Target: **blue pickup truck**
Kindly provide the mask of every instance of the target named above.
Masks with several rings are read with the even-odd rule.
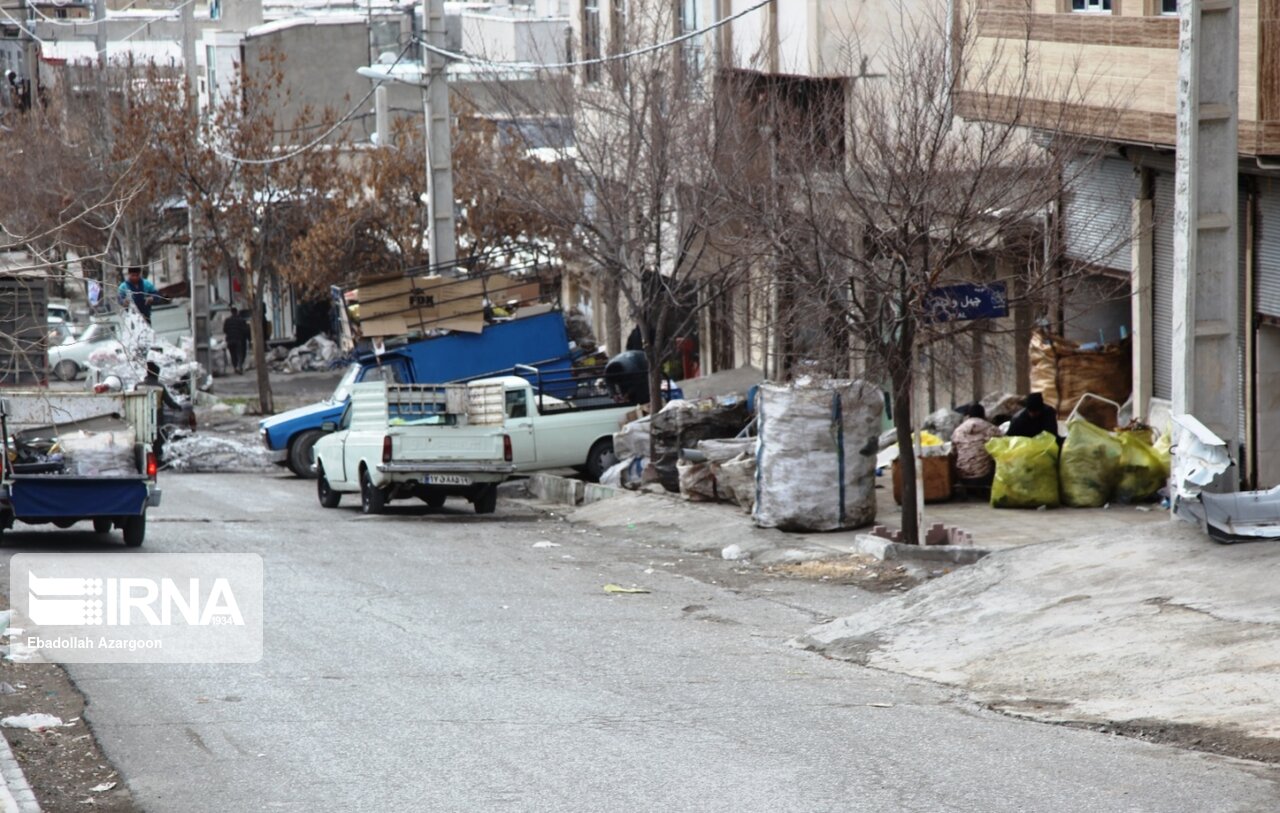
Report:
[[[574,360],[563,316],[558,310],[486,325],[480,333],[456,332],[388,347],[381,355],[363,354],[352,364],[329,398],[321,402],[285,412],[259,421],[259,431],[263,444],[276,455],[276,462],[287,465],[298,476],[311,479],[312,447],[326,432],[323,425],[338,423],[349,397],[351,386],[356,383],[381,379],[394,383],[438,383],[478,378],[508,370],[518,365],[527,365],[548,373],[572,369]]]

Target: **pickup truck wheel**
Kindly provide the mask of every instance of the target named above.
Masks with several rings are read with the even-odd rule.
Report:
[[[126,517],[123,527],[123,536],[124,544],[128,547],[140,547],[143,543],[145,536],[146,521],[145,513],[137,515]]]
[[[477,496],[473,498],[474,509],[477,514],[490,514],[495,512],[497,499],[497,489],[495,485],[488,485],[483,487]]]
[[[374,487],[371,481],[368,471],[364,469],[361,473],[361,506],[363,514],[381,514],[386,504],[386,495],[382,490]]]
[[[76,362],[69,359],[65,359],[54,366],[52,371],[55,377],[61,381],[72,381],[79,375],[79,367]]]
[[[325,433],[318,430],[309,430],[298,434],[289,445],[288,452],[287,465],[294,474],[303,479],[311,479],[316,477],[316,473],[311,469],[313,462],[313,448],[315,444]]]
[[[93,518],[93,528],[95,533],[102,534],[108,533],[112,530],[113,524],[112,520],[108,518]]]
[[[585,466],[585,473],[590,481],[599,482],[600,478],[609,468],[617,463],[617,459],[615,455],[611,438],[602,438],[594,443],[590,449]]]
[[[332,489],[324,474],[322,467],[317,473],[317,493],[320,505],[325,508],[334,508],[338,507],[342,495]]]

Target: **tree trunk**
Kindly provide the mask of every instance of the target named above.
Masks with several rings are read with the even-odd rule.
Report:
[[[264,329],[265,309],[264,296],[267,271],[260,269],[256,272],[253,286],[243,285],[244,289],[253,291],[253,301],[250,308],[251,315],[250,324],[259,401],[260,415],[274,415],[274,406],[266,357],[266,338]]]
[[[917,507],[916,459],[913,441],[912,411],[913,363],[912,355],[909,351],[890,361],[891,378],[893,391],[893,417],[899,454],[899,470],[901,477],[902,541],[907,544],[918,544],[919,538]]]
[[[603,301],[599,305],[603,309],[605,330],[604,343],[610,355],[616,355],[625,349],[622,331],[619,284],[615,274],[606,271],[601,288]]]

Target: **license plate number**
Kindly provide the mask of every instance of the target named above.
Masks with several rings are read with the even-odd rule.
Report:
[[[434,474],[426,476],[425,483],[435,485],[453,485],[462,486],[471,485],[471,480],[468,476],[445,474]]]

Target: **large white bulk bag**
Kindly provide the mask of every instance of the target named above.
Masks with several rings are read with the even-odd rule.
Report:
[[[833,380],[810,382],[804,380],[788,386],[763,383],[758,393],[759,435],[757,448],[756,499],[753,515],[758,526],[798,531],[850,529],[869,524],[875,520],[875,459],[884,408],[883,396],[878,388],[863,381]]]

